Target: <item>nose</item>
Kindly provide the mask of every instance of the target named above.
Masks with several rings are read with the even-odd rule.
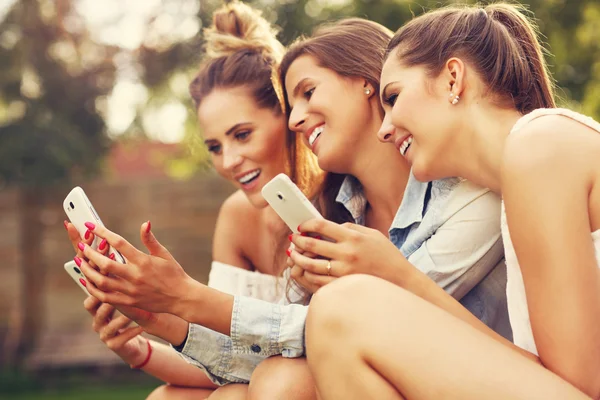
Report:
[[[378,139],[382,142],[391,142],[393,139],[393,135],[395,131],[395,127],[391,124],[391,118],[388,113],[386,113],[384,119],[380,128],[377,134]]]
[[[290,116],[288,122],[288,126],[291,131],[298,132],[300,131],[305,123],[307,118],[306,113],[304,107],[297,105],[291,109]]]
[[[226,171],[231,172],[235,170],[243,161],[242,155],[234,148],[229,148],[223,149],[223,167]]]

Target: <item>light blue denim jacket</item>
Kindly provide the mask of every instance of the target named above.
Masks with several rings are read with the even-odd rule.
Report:
[[[412,264],[430,277],[449,293],[457,298],[478,317],[493,328],[499,318],[502,325],[507,325],[505,297],[505,272],[496,267],[503,258],[500,230],[500,199],[486,189],[478,188],[464,180],[453,178],[424,183],[417,181],[411,173],[402,203],[389,230],[389,238]],[[255,367],[266,358],[277,355],[290,358],[304,356],[304,328],[308,307],[300,304],[275,304],[247,297],[235,296],[230,337],[195,324],[190,324],[187,341],[180,353],[186,360],[204,370],[212,381],[219,385],[235,382],[248,382]],[[364,225],[366,199],[356,180],[348,177],[341,187],[336,200],[347,208],[357,224]],[[482,225],[466,229],[464,223]]]

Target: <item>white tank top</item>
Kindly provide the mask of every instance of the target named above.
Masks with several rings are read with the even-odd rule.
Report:
[[[528,310],[525,289],[522,275],[509,233],[506,218],[504,203],[502,201],[501,225],[502,235],[504,244],[507,269],[507,302],[510,322],[512,327],[514,343],[518,346],[537,355],[538,354],[532,331]],[[511,134],[517,131],[529,122],[541,116],[548,115],[562,115],[579,122],[599,132],[600,134],[600,124],[591,118],[566,109],[560,109],[541,109],[535,110],[519,119],[511,131]],[[596,260],[600,269],[600,229],[591,234],[595,250]]]
[[[210,287],[235,296],[243,296],[250,297],[274,303],[279,303],[285,295],[285,291],[287,279],[266,274],[261,273],[257,271],[251,271],[219,262],[213,260],[209,274],[208,285]]]

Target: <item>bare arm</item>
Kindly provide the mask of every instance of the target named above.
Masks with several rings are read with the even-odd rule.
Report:
[[[582,125],[562,117],[544,117],[531,122],[524,130],[510,138],[506,149],[502,182],[509,230],[520,265],[524,281],[533,333],[542,364],[596,399],[600,394],[600,271],[596,262],[591,234],[588,198],[592,185],[592,166],[597,165],[597,154],[589,154],[594,147],[589,141],[598,137]]]
[[[245,216],[243,210],[248,207],[252,207],[248,202],[244,195],[238,191],[232,195],[225,201],[221,207],[217,221],[213,238],[213,260],[244,269],[251,270],[252,266],[248,259],[244,258],[240,239],[246,230],[241,228],[241,222]]]

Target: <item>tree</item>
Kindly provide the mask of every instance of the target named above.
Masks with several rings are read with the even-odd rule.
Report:
[[[17,320],[10,326],[4,348],[5,361],[11,366],[18,366],[35,342],[43,320],[44,274],[45,266],[41,250],[43,227],[40,213],[52,185],[64,184],[75,174],[91,175],[97,171],[102,156],[108,148],[109,142],[105,134],[105,123],[98,109],[97,102],[109,93],[114,83],[116,69],[113,62],[114,48],[98,45],[91,40],[82,21],[73,10],[71,0],[57,0],[53,2],[39,0],[21,0],[13,5],[0,25],[0,111],[0,180],[7,185],[19,188],[20,239],[22,256],[20,301],[15,303]]]

